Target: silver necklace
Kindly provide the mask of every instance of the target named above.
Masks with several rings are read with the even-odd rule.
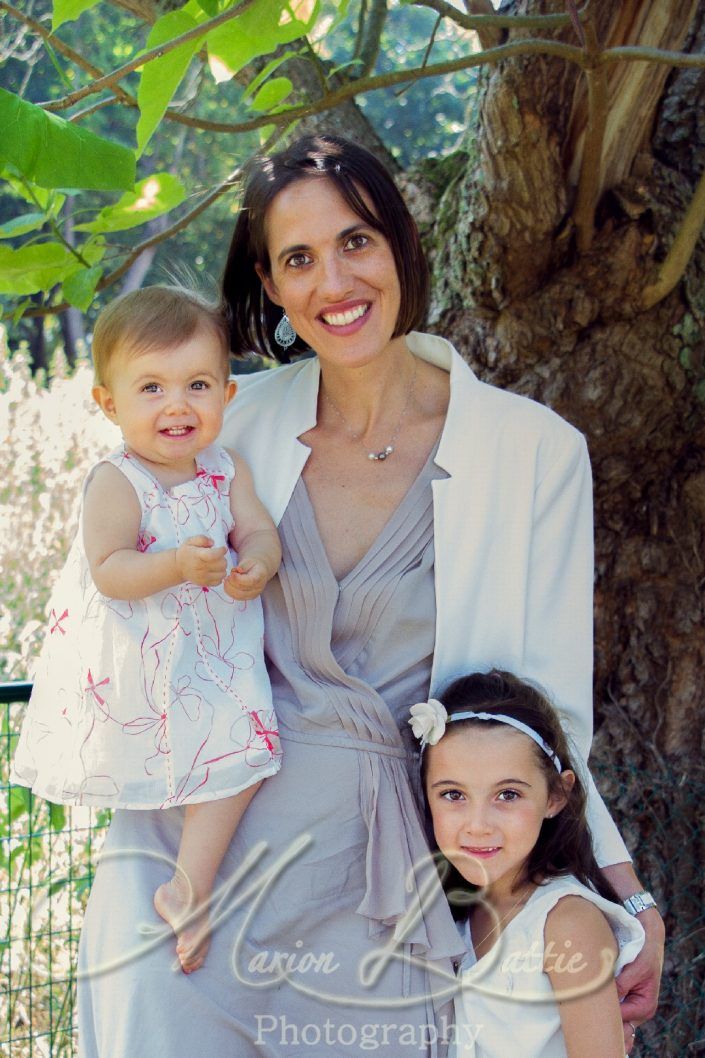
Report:
[[[416,357],[414,357],[413,369],[407,390],[405,402],[399,419],[387,445],[379,451],[368,451],[362,440],[362,436],[354,430],[342,412],[326,391],[323,395],[324,398],[343,423],[350,436],[355,442],[360,444],[367,453],[367,458],[371,461],[384,461],[395,452],[395,443],[404,422],[414,389],[417,365]]]
[[[500,927],[504,925],[512,914],[523,900],[527,900],[534,890],[535,887],[530,887],[519,895],[519,897],[502,917],[497,920],[493,926],[481,939],[476,945],[473,941],[473,947],[475,951],[496,932],[501,935]]]

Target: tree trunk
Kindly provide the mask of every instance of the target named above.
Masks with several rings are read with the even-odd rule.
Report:
[[[705,397],[705,241],[702,237],[685,277],[673,293],[648,312],[641,310],[641,293],[666,252],[705,163],[705,71],[676,72],[641,63],[612,65],[609,70],[610,107],[594,242],[588,253],[578,254],[571,214],[581,162],[586,105],[583,73],[559,59],[516,59],[493,69],[486,82],[476,143],[449,164],[447,181],[437,166],[410,181],[426,192],[435,280],[431,326],[456,344],[483,379],[528,395],[554,408],[587,435],[595,474],[597,587],[596,600],[596,713],[595,768],[636,858],[637,871],[670,911],[671,951],[660,1018],[644,1030],[650,1055],[684,1054],[702,1010],[702,963],[691,923],[700,918],[703,806],[702,726],[705,647],[702,586],[705,581],[705,427],[702,414]],[[705,12],[701,3],[591,2],[601,43],[645,43],[704,51]],[[513,5],[512,10],[565,10],[557,3]],[[658,1022],[671,1017],[666,1040]],[[576,43],[573,29],[562,37]]]

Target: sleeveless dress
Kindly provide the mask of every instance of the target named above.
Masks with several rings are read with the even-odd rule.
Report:
[[[608,919],[618,945],[618,955],[614,970],[615,976],[640,953],[645,937],[641,924],[622,907],[600,896],[571,876],[552,878],[536,889],[518,915],[510,921],[493,948],[478,960],[474,952],[468,923],[464,923],[464,937],[468,950],[459,970],[460,991],[455,1000],[455,1034],[450,1053],[453,1058],[505,1058],[516,1055],[522,1058],[567,1058],[558,1005],[549,977],[543,972],[544,928],[547,916],[563,896],[578,895],[596,905]],[[578,952],[566,951],[554,954],[566,958],[579,956]],[[567,988],[571,980],[566,967]]]
[[[455,982],[451,959],[464,950],[442,892],[418,896],[429,874],[415,876],[412,868],[427,859],[428,847],[415,795],[419,749],[408,723],[410,705],[428,696],[435,635],[435,610],[432,482],[447,475],[432,462],[434,453],[361,562],[338,582],[330,567],[303,479],[297,482],[279,527],[283,565],[264,591],[265,647],[283,746],[282,770],[261,786],[244,815],[220,869],[216,900],[222,912],[203,968],[188,976],[173,971],[173,938],[148,932],[159,924],[150,899],[164,872],[158,857],[172,858],[179,839],[179,813],[154,813],[138,828],[131,813],[115,812],[90,897],[79,950],[79,1052],[82,1058],[131,1058],[141,1052],[156,1058],[180,1058],[195,1053],[242,1058],[348,1058],[377,1047],[385,1054],[426,1058],[445,1053],[439,1038],[451,1020]]]
[[[13,779],[53,802],[133,809],[163,808],[227,797],[276,772],[280,765],[280,748],[262,647],[263,623],[260,600],[235,602],[219,587],[207,588],[184,582],[143,599],[117,600],[102,596],[93,583],[84,549],[82,514],[77,535],[51,598],[45,640],[13,764]],[[120,470],[134,487],[142,512],[137,548],[143,552],[170,549],[201,533],[223,547],[233,523],[229,494],[235,468],[226,450],[213,445],[197,456],[195,478],[167,490],[122,445],[104,459]]]

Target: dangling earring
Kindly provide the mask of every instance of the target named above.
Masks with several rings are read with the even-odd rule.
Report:
[[[274,338],[278,345],[284,349],[288,349],[296,340],[297,336],[295,331],[292,326],[285,311],[280,321],[277,325],[274,332]]]

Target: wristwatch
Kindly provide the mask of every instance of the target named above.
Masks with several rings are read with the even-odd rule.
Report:
[[[650,892],[646,891],[642,891],[632,895],[623,901],[623,905],[630,915],[635,916],[648,909],[657,907],[656,901]]]

